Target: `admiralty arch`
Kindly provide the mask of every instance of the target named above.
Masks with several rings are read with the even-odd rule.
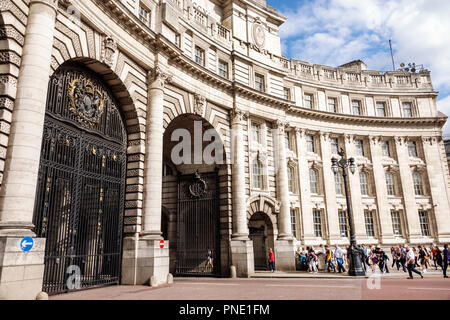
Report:
[[[349,244],[343,179],[332,171],[331,160],[341,149],[356,162],[356,172],[349,175],[350,198],[358,244],[374,244],[386,247],[399,244],[442,244],[450,242],[449,171],[441,131],[448,117],[436,109],[437,92],[433,89],[430,72],[373,71],[359,59],[336,68],[282,57],[279,28],[287,19],[262,0],[1,0],[0,12],[0,299],[34,299],[41,291],[52,294],[113,284],[157,286],[169,282],[172,276],[196,276],[229,277],[233,265],[239,277],[248,277],[266,265],[269,248],[274,248],[278,270],[295,270],[294,254],[298,247]],[[174,160],[173,153],[182,137],[190,147],[179,153],[184,161]],[[21,240],[30,236],[34,243],[30,252],[22,251]],[[214,141],[213,162],[202,158]],[[71,287],[71,275],[76,274],[80,282]]]

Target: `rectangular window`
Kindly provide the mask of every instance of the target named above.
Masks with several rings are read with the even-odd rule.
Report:
[[[204,66],[205,62],[205,52],[204,50],[197,46],[195,46],[195,62],[203,66]]]
[[[318,175],[316,170],[312,169],[310,169],[310,192],[313,194],[318,194]]]
[[[283,88],[284,99],[286,100],[290,100],[291,99],[290,90],[289,88]]]
[[[254,123],[252,123],[251,127],[251,135],[252,141],[259,143],[261,142],[260,136],[261,128],[260,124]]]
[[[290,136],[291,136],[289,131],[286,131],[285,134],[285,145],[287,149],[290,149],[291,145],[290,144]]]
[[[342,175],[339,173],[335,173],[335,187],[336,195],[343,195],[342,179]]]
[[[361,101],[357,100],[353,100],[352,103],[352,109],[353,115],[361,115]]]
[[[334,154],[338,154],[339,150],[339,146],[338,139],[336,138],[332,138],[330,139],[331,149],[331,153]]]
[[[419,211],[420,226],[421,228],[422,236],[427,236],[427,237],[431,236],[431,232],[430,231],[428,215],[426,211]]]
[[[382,151],[382,155],[385,157],[390,157],[390,149],[389,142],[387,141],[382,141],[381,144]]]
[[[258,189],[262,189],[262,168],[261,163],[257,160],[255,159],[252,166],[253,188]]]
[[[375,237],[374,226],[373,216],[371,211],[365,210],[364,212],[365,222],[366,232],[367,236],[371,237]]]
[[[305,106],[303,107],[310,109],[314,108],[313,107],[313,95],[309,94],[305,94],[304,97],[304,102]]]
[[[292,167],[288,167],[288,184],[289,192],[294,193],[295,188],[294,181],[295,183],[294,176],[294,169]]]
[[[368,195],[368,178],[367,173],[363,172],[361,172],[360,175],[360,179],[361,195],[366,196]]]
[[[149,25],[149,17],[150,15],[148,10],[141,6],[139,8],[139,18],[144,24]]]
[[[261,92],[265,92],[265,79],[263,75],[259,74],[255,74],[255,89]]]
[[[408,144],[408,152],[410,157],[418,157],[417,146],[417,145],[415,141],[409,141]]]
[[[376,103],[377,115],[379,117],[385,117],[386,115],[386,106],[385,102],[378,102]]]
[[[340,233],[341,237],[348,237],[348,230],[347,223],[346,212],[341,210],[340,209],[338,213],[339,219],[339,225]]]
[[[355,140],[356,151],[358,156],[365,156],[364,149],[364,145],[363,140]]]
[[[322,237],[322,226],[321,211],[317,209],[313,209],[313,215],[314,231],[315,237]]]
[[[306,136],[307,144],[307,151],[310,152],[315,153],[315,149],[314,136],[310,135],[308,135]]]
[[[228,63],[222,60],[219,60],[218,67],[219,72],[219,76],[223,77],[224,78],[228,79]]]
[[[174,43],[175,43],[177,47],[181,47],[181,38],[179,34],[175,34]]]
[[[386,183],[387,191],[388,195],[392,196],[396,195],[395,194],[394,177],[392,173],[386,173]]]
[[[395,236],[401,236],[402,234],[401,221],[400,216],[400,212],[398,211],[392,211],[391,214],[392,224],[393,228],[393,232]]]
[[[295,238],[297,238],[297,234],[296,217],[296,211],[295,209],[291,209],[290,212],[291,223],[292,233]]]
[[[412,116],[412,104],[409,102],[404,102],[402,105],[403,113],[403,117],[407,118],[411,118]]]
[[[328,98],[328,111],[334,113],[338,112],[337,111],[337,99],[333,98]]]

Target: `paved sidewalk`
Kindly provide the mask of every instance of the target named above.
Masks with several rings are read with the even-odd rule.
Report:
[[[254,275],[250,278],[302,278],[335,279],[362,278],[368,278],[374,275],[381,276],[384,278],[401,278],[408,277],[408,272],[404,273],[403,271],[392,270],[387,274],[385,273],[383,274],[378,270],[373,273],[369,270],[366,274],[366,276],[360,277],[353,277],[348,275],[348,273],[339,273],[329,272],[322,271],[318,273],[311,273],[303,271],[297,271],[289,272],[277,271],[273,273],[269,271],[256,271]],[[431,276],[443,276],[443,272],[438,269],[438,271],[433,270],[428,272],[424,273],[424,277]]]

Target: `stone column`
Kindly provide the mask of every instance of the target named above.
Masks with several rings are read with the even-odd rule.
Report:
[[[414,187],[411,168],[409,161],[409,157],[407,145],[407,138],[401,137],[395,137],[395,141],[398,160],[399,168],[400,181],[403,199],[404,199],[404,208],[406,224],[406,228],[408,231],[408,241],[411,243],[420,243],[422,238],[420,226],[420,222],[418,213],[418,209],[416,204]]]
[[[169,271],[169,244],[166,239],[164,249],[159,248],[162,237],[161,227],[162,201],[162,177],[163,155],[163,138],[164,130],[163,121],[164,99],[164,85],[171,80],[171,76],[157,65],[148,75],[149,86],[146,131],[146,147],[144,173],[143,208],[143,229],[138,238],[132,237],[124,239],[124,248],[122,274],[122,284],[149,284],[154,287],[167,282]]]
[[[369,138],[371,157],[372,155],[373,172],[377,206],[378,210],[378,219],[377,219],[379,227],[379,241],[384,245],[397,244],[393,232],[391,214],[388,199],[385,176],[385,172],[382,161],[381,138],[379,137],[370,136]]]
[[[359,173],[358,169],[353,175],[348,169],[348,181],[349,185],[351,206],[352,206],[353,220],[355,228],[355,236],[357,240],[361,240],[367,238],[365,227],[365,223],[364,212],[362,205],[362,200],[360,182]],[[354,142],[354,136],[346,134],[345,137],[345,148],[347,160],[356,156],[356,152]]]
[[[5,164],[3,184],[0,191],[0,299],[35,299],[37,295],[42,289],[45,249],[45,239],[34,239],[34,246],[31,251],[25,253],[20,248],[20,241],[23,236],[35,236],[33,230],[33,217],[41,148],[51,61],[57,4],[57,0],[30,0],[29,9],[20,69],[17,84],[17,91],[11,125],[11,131],[9,139]]]
[[[285,139],[285,133],[286,123],[282,121],[277,121],[275,124],[274,139],[275,147],[274,145],[276,163],[275,163],[277,191],[280,202],[280,212],[277,219],[278,225],[278,237],[275,243],[275,250],[276,266],[277,270],[288,271],[295,271],[295,253],[294,242],[295,240],[292,234],[292,228],[290,218],[290,201],[287,168],[287,161]]]
[[[299,165],[298,166],[299,187],[301,204],[302,215],[303,235],[302,234],[304,245],[309,245],[308,241],[314,241],[315,239],[313,222],[313,218],[311,202],[311,197],[309,175],[309,166],[307,158],[306,129],[296,129],[297,152]]]
[[[320,134],[321,154],[323,165],[323,178],[325,199],[326,209],[326,216],[328,228],[328,242],[332,244],[343,241],[340,235],[338,215],[334,174],[331,167],[331,152],[329,140],[329,134],[321,132]]]
[[[450,200],[448,196],[448,186],[446,178],[449,175],[445,168],[447,167],[443,161],[447,161],[445,155],[445,151],[441,137],[427,137],[422,139],[425,158],[427,175],[428,175],[430,195],[432,199],[432,203],[437,229],[434,235],[438,243],[442,244],[450,242]],[[430,227],[432,226],[432,214],[429,215]]]
[[[232,199],[233,225],[231,244],[230,244],[232,256],[232,264],[236,269],[236,273],[238,277],[250,277],[254,272],[254,266],[253,243],[248,236],[249,234],[247,222],[246,194],[245,183],[245,157],[243,127],[245,123],[246,115],[244,112],[235,108],[231,114],[232,121],[231,125],[232,129],[232,175]]]

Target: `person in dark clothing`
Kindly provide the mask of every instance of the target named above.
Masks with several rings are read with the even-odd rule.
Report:
[[[447,244],[444,245],[443,256],[443,272],[444,278],[449,278],[446,273],[450,259],[450,252]]]
[[[386,271],[386,273],[390,273],[388,267],[388,261],[389,259],[385,252],[381,248],[377,248],[376,251],[377,254],[379,259],[379,266],[381,273],[385,273],[383,272]]]
[[[437,270],[439,265],[440,266],[442,270],[443,266],[443,262],[442,253],[438,246],[433,246],[432,249],[432,253],[435,269]]]
[[[423,280],[423,274],[417,270],[415,268],[415,254],[413,250],[409,249],[409,247],[407,246],[405,247],[406,253],[406,262],[408,270],[409,276],[408,280],[409,279],[413,279],[413,272],[420,275]]]

